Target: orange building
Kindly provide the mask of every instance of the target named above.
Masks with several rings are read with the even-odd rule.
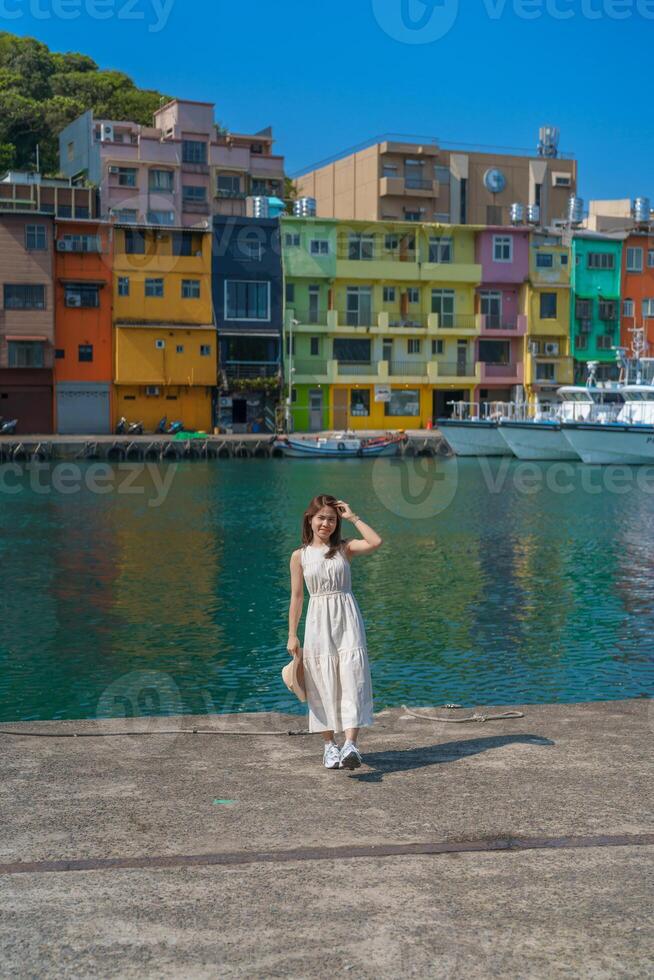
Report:
[[[630,354],[638,352],[634,346],[634,338],[638,344],[638,331],[643,330],[642,336],[645,346],[641,353],[648,356],[654,356],[654,234],[645,230],[635,230],[630,232],[623,244],[621,337],[621,345],[625,347]]]
[[[57,219],[55,247],[55,353],[54,367],[56,431],[60,433],[80,433],[101,434],[111,432],[113,367],[112,330],[112,294],[113,230],[110,224],[91,220],[82,221]]]

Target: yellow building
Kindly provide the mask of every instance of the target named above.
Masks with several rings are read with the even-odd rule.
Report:
[[[525,341],[525,383],[530,407],[545,406],[550,403],[558,387],[573,383],[574,370],[570,349],[570,250],[557,235],[533,232],[530,249],[530,266],[527,301],[528,329]]]
[[[217,346],[212,307],[211,284],[212,233],[188,229],[130,226],[116,227],[114,263],[114,324],[116,413],[131,420],[142,421],[146,429],[153,430],[162,417],[181,420],[187,429],[210,430],[212,422],[212,390],[217,382]]]

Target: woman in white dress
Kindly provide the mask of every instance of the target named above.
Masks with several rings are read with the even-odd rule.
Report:
[[[309,730],[321,733],[325,743],[323,759],[325,767],[353,769],[362,765],[357,743],[359,728],[373,724],[372,688],[364,622],[351,586],[350,562],[353,556],[371,553],[382,545],[382,538],[352,511],[347,503],[324,493],[313,498],[304,514],[302,525],[302,547],[293,552],[290,563],[291,581],[288,651],[291,656],[301,657],[309,712]],[[310,594],[302,654],[297,631],[303,605],[303,577]],[[341,519],[350,520],[363,537],[341,540]],[[345,732],[345,742],[340,750],[334,736],[339,732]]]

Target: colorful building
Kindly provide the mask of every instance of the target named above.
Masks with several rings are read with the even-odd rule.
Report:
[[[213,225],[213,297],[219,344],[219,383],[217,424],[232,431],[275,431],[281,386],[281,348],[283,313],[283,283],[279,220],[216,216]]]
[[[247,196],[282,196],[284,191],[284,157],[272,154],[273,136],[269,128],[252,135],[225,132],[215,125],[213,104],[175,99],[155,111],[152,126],[95,117],[92,111],[87,111],[63,130],[59,138],[60,167],[63,174],[77,182],[83,179],[99,189],[100,215],[125,222],[209,228],[212,214],[245,215]]]
[[[125,416],[131,421],[142,421],[146,429],[153,430],[161,418],[181,420],[186,428],[209,431],[212,425],[212,396],[217,378],[216,334],[212,312],[211,275],[211,234],[200,230],[121,225],[114,230],[113,301],[115,363],[115,417]]]
[[[6,419],[18,419],[17,433],[22,434],[37,433],[48,434],[53,431],[53,386],[54,314],[55,307],[53,269],[53,218],[45,213],[0,212],[0,290],[2,306],[0,312],[0,416]]]
[[[571,274],[571,326],[572,352],[575,363],[575,378],[582,383],[586,377],[586,366],[589,361],[599,362],[598,380],[617,380],[619,370],[615,348],[620,345],[620,315],[622,250],[624,234],[601,234],[588,231],[576,231],[572,239]]]
[[[112,295],[113,229],[109,224],[90,220],[80,221],[58,219],[56,223],[55,256],[55,349],[54,370],[55,392],[55,426],[58,433],[78,433],[101,434],[111,432],[113,374]]]
[[[570,336],[570,249],[563,243],[560,235],[534,230],[531,235],[529,263],[529,277],[526,308],[527,312],[527,330],[525,356],[525,384],[528,401],[533,408],[550,405],[558,387],[573,383],[574,375]]]
[[[477,359],[480,363],[481,375],[477,401],[482,405],[491,402],[507,402],[516,400],[516,387],[524,385],[524,340],[527,329],[526,305],[527,283],[529,274],[530,230],[524,227],[502,226],[483,229],[476,234],[476,258],[482,269],[482,281],[478,291],[478,311],[481,316],[480,335],[477,344]]]
[[[654,353],[654,233],[649,230],[633,230],[623,242],[622,267],[622,287],[621,344],[630,355],[637,352],[651,357]]]
[[[475,228],[460,226],[420,225],[404,222],[327,222],[311,218],[284,218],[282,226],[287,298],[285,352],[289,350],[291,335],[297,360],[293,364],[286,352],[286,373],[292,370],[292,388],[298,392],[291,409],[298,430],[326,427],[364,429],[421,428],[436,416],[451,412],[450,401],[472,401],[482,377],[474,359],[482,320],[475,310],[476,290],[481,281],[481,267],[475,257]]]

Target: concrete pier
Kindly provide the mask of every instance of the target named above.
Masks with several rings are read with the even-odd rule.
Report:
[[[524,717],[482,722],[435,721],[434,716],[462,719],[473,711],[428,708],[420,719],[400,709],[380,713],[360,741],[365,765],[353,773],[323,769],[319,737],[303,735],[304,717],[267,714],[108,721],[2,724],[0,763],[2,822],[0,857],[2,976],[56,977],[407,977],[650,977],[654,968],[653,701],[638,700],[475,709],[486,716],[518,709]],[[190,728],[213,734],[175,733]]]

